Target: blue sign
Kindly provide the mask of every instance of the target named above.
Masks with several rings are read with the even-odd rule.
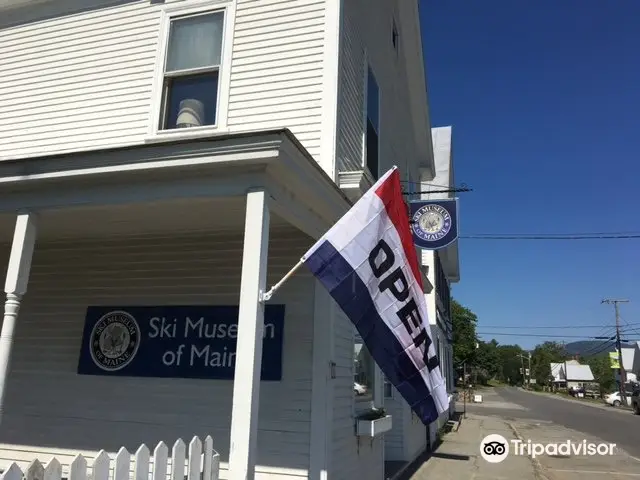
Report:
[[[90,306],[87,310],[81,351],[77,370],[78,374],[121,376],[214,379],[234,379],[239,306],[143,306],[121,307]],[[284,318],[285,305],[266,305],[265,310],[261,380],[281,381],[282,366]]]
[[[457,199],[442,199],[444,200],[410,201],[410,214],[411,226],[414,242],[419,248],[430,250],[436,250],[444,248],[454,242],[458,237],[458,203]]]

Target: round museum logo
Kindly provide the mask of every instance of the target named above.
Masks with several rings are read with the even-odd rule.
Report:
[[[90,338],[90,351],[92,359],[97,366],[106,371],[117,371],[128,365],[134,358],[139,347],[141,337],[140,328],[134,317],[125,311],[112,311],[102,316],[96,323],[92,330]]]
[[[451,216],[447,210],[441,206],[436,204],[429,204],[423,206],[414,213],[413,218],[413,229],[416,235],[423,240],[428,241],[438,241],[445,237],[451,230],[452,224],[452,220]]]

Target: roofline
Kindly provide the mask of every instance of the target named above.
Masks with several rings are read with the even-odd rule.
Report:
[[[276,181],[276,196],[282,198],[299,197],[326,222],[325,227],[329,228],[353,205],[348,197],[320,166],[288,129],[266,130],[192,138],[173,139],[159,142],[4,161],[0,161],[0,183],[3,193],[0,199],[0,212],[14,212],[20,209],[42,210],[94,204],[117,203],[142,198],[138,184],[152,185],[156,182],[164,182],[165,190],[159,189],[150,196],[172,198],[176,196],[171,184],[176,175],[203,178],[214,172],[225,172],[232,175],[262,171]],[[121,198],[104,197],[105,190],[109,190],[109,185],[132,189],[135,193]],[[208,196],[210,185],[203,181],[200,190],[186,192],[188,196]],[[234,185],[223,185],[230,192]],[[247,193],[240,188],[240,194]],[[228,195],[238,194],[236,190]]]
[[[410,104],[415,143],[419,148],[420,156],[418,166],[428,176],[435,176],[435,164],[433,156],[433,148],[430,129],[431,129],[427,91],[426,72],[423,49],[418,1],[400,0],[398,2],[400,17],[403,27],[402,36],[408,40],[403,43],[409,93],[412,100]]]

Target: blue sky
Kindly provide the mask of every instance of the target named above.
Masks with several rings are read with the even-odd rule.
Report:
[[[475,191],[460,194],[461,233],[566,233],[640,231],[640,194],[640,64],[638,60],[640,0],[547,0],[532,2],[505,0],[421,0],[421,17],[432,126],[453,125],[454,158],[457,182],[467,182]],[[479,316],[479,331],[565,335],[597,335],[603,328],[514,330],[484,326],[606,325],[613,323],[613,307],[599,304],[603,297],[626,297],[632,302],[621,306],[623,322],[640,323],[640,240],[522,241],[460,240],[461,282],[453,287],[453,296]],[[500,343],[519,343],[528,349],[545,338],[495,336]],[[640,339],[640,325],[628,335]]]

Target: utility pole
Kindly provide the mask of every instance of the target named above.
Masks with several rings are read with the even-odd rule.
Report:
[[[618,355],[619,369],[619,375],[620,379],[619,384],[619,390],[622,404],[627,406],[627,402],[625,389],[626,379],[626,374],[623,363],[621,348],[620,331],[619,303],[628,303],[630,300],[622,299],[603,299],[600,304],[613,304],[615,312],[616,332],[616,347]]]
[[[463,418],[465,419],[467,418],[466,413],[466,398],[467,394],[466,379],[466,359],[463,364]]]
[[[525,383],[526,378],[525,376],[526,374],[524,366],[524,356],[521,354],[517,354],[517,356],[519,356],[521,360],[521,367],[523,382],[523,387],[525,387]]]
[[[528,352],[528,356],[523,355],[521,354],[517,354],[521,359],[522,370],[523,376],[523,387],[526,379],[526,384],[527,388],[530,388],[531,370],[531,352]],[[527,358],[528,360],[528,375],[524,367],[524,359]]]

